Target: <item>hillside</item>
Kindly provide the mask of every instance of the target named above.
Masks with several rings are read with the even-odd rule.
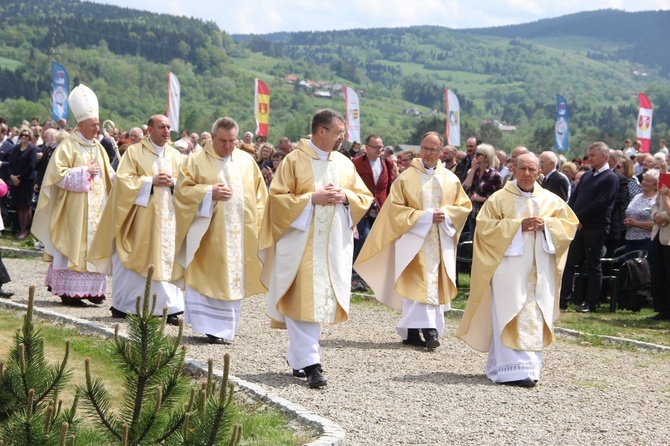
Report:
[[[618,11],[596,11],[511,27],[465,30],[423,26],[407,28],[285,33],[248,36],[230,36],[211,22],[72,0],[9,0],[0,5],[0,14],[8,19],[0,23],[0,114],[12,123],[27,116],[49,116],[50,59],[57,60],[69,69],[72,87],[82,81],[92,87],[100,97],[102,119],[112,118],[122,129],[144,122],[150,114],[166,111],[166,71],[174,71],[182,85],[181,127],[202,132],[220,115],[235,116],[244,131],[253,129],[253,77],[264,78],[272,91],[270,141],[286,135],[294,139],[308,132],[309,117],[315,109],[328,106],[344,111],[342,98],[322,99],[283,80],[289,73],[302,80],[351,86],[361,92],[362,133],[380,133],[386,143],[413,143],[426,129],[444,129],[442,94],[444,87],[456,91],[461,101],[464,135],[477,134],[500,148],[523,144],[536,148],[550,148],[556,92],[566,97],[571,107],[571,145],[579,150],[597,137],[617,146],[624,137],[633,137],[637,107],[635,93],[645,91],[654,101],[654,138],[670,138],[670,80],[661,63],[646,63],[644,58],[623,56],[642,41],[631,33],[611,39],[610,30],[620,22],[645,23],[649,13],[625,13]],[[495,119],[517,127],[516,133],[504,133],[482,120]],[[654,51],[668,51],[669,41],[657,38],[652,46]],[[414,104],[424,118],[411,118],[401,112]],[[667,23],[669,11],[654,13]],[[432,108],[443,112],[436,117],[428,115]]]

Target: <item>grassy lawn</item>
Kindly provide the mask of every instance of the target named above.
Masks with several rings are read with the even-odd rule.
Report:
[[[70,407],[77,384],[85,385],[84,362],[86,357],[91,357],[91,369],[93,377],[104,378],[105,385],[111,396],[111,401],[121,401],[124,389],[124,377],[107,351],[112,342],[95,336],[80,335],[76,330],[64,326],[38,322],[35,327],[40,331],[45,342],[45,354],[50,364],[61,362],[65,351],[65,341],[71,339],[70,355],[68,366],[73,372],[72,376],[61,395],[65,407]],[[291,420],[280,413],[268,408],[263,404],[244,404],[240,402],[234,406],[235,418],[233,422],[243,424],[243,445],[299,445],[311,441],[311,435],[305,431],[297,432],[290,428]],[[23,313],[5,311],[0,313],[0,362],[6,358],[13,344],[13,335],[22,324]],[[85,419],[84,423],[78,434],[78,444],[101,444],[105,443],[90,421]],[[83,417],[82,402],[80,401],[79,415]]]

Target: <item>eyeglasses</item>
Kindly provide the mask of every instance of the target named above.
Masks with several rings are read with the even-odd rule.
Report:
[[[366,144],[367,147],[375,149],[381,149],[384,147],[381,145],[368,145]]]
[[[474,155],[475,157],[478,156],[482,155],[483,157],[484,154],[480,152],[475,152]]]
[[[466,145],[467,148],[476,148],[476,145]]]
[[[19,137],[22,138],[27,137],[25,138],[30,138],[30,135],[28,134],[20,134]]]
[[[344,130],[336,134],[340,138],[344,138],[345,136],[346,130]],[[321,127],[329,131],[333,131],[330,128],[326,127]]]
[[[427,151],[428,152],[432,154],[435,154],[441,152],[441,148],[430,148],[423,146],[421,146],[421,150]]]
[[[404,163],[411,162],[411,159],[401,158],[397,160],[399,161],[397,162]]]

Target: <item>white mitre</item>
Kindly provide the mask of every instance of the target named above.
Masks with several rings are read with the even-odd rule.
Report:
[[[99,118],[98,112],[99,106],[97,97],[91,89],[82,84],[73,89],[69,96],[68,101],[70,109],[74,115],[76,120],[78,123],[91,118]]]

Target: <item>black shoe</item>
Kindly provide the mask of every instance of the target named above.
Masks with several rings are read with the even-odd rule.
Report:
[[[76,307],[87,307],[87,305],[84,301],[83,299],[71,298],[73,297],[65,296],[61,296],[61,300],[64,305]]]
[[[426,347],[426,342],[421,338],[419,333],[419,329],[408,329],[408,335],[406,339],[401,342],[405,345],[409,345],[421,347]]]
[[[438,339],[438,333],[436,329],[422,329],[423,336],[425,340],[425,344],[427,348],[431,350],[435,349],[441,345]]]
[[[584,304],[579,307],[576,311],[580,313],[585,313],[596,312],[596,307],[591,305]]]
[[[168,315],[166,321],[166,322],[168,325],[179,326],[179,320],[178,316],[173,314],[174,315]]]
[[[293,377],[302,378],[306,378],[307,376],[304,370],[302,369],[293,369],[292,367],[292,375]],[[287,364],[290,368],[290,365],[287,359]]]
[[[105,296],[101,296],[97,297],[92,297],[88,298],[89,302],[98,305],[104,302],[105,298]]]
[[[117,308],[111,307],[110,306],[110,310],[113,318],[119,318],[123,319],[126,317],[126,313],[116,309]]]
[[[12,297],[15,294],[12,292],[7,292],[3,290],[0,287],[0,298],[8,299]]]
[[[319,388],[327,385],[327,380],[323,377],[321,365],[317,363],[317,364],[312,365],[304,368],[307,378],[307,382],[310,388]]]
[[[559,305],[560,310],[566,310],[568,309],[568,305],[567,301],[561,301],[560,300]]]
[[[535,386],[537,381],[533,380],[529,378],[526,378],[526,379],[514,381],[505,382],[499,383],[501,384],[510,386],[514,386],[527,388],[531,388]]]
[[[230,342],[222,338],[207,334],[207,342],[210,344],[226,345],[230,344]]]
[[[666,320],[670,320],[670,312],[659,312],[659,313],[653,316],[649,317],[650,320],[660,320],[664,321]]]

